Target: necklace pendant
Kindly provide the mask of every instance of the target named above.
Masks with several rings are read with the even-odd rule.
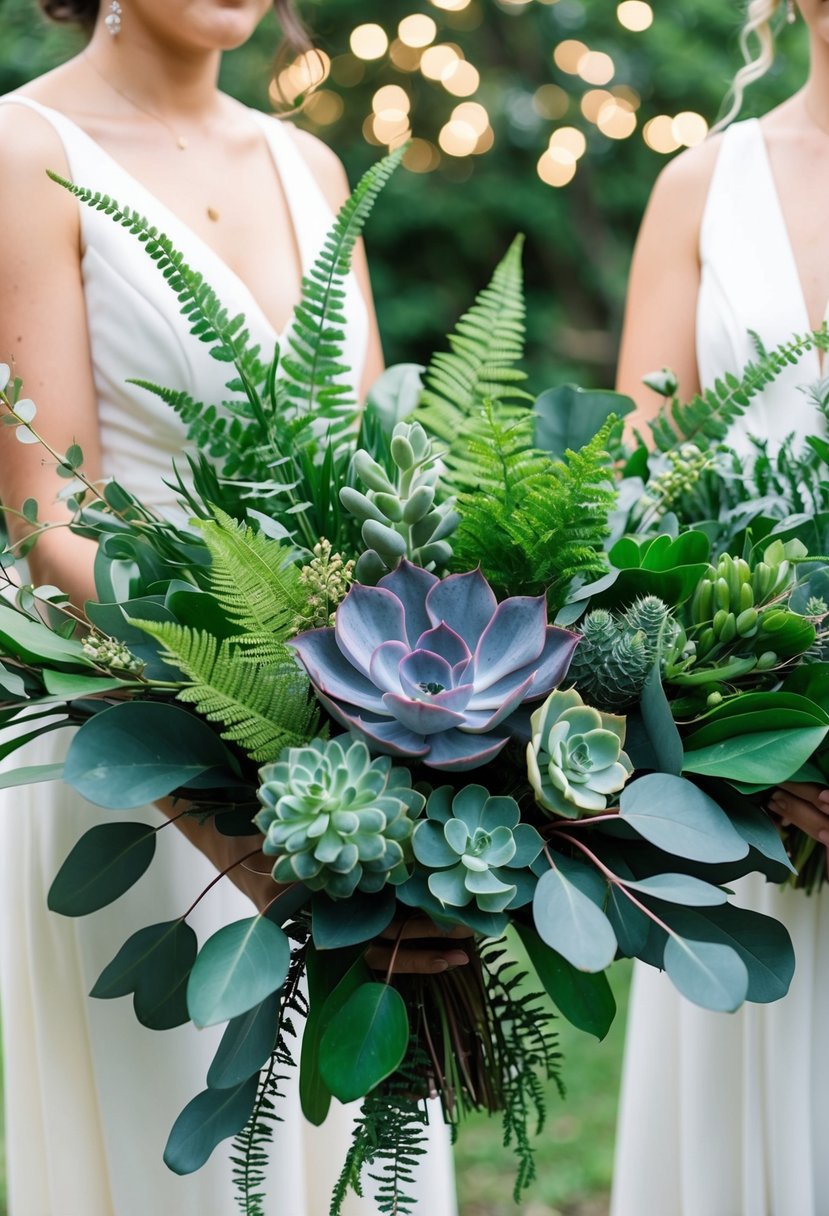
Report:
[[[188,147],[188,142],[185,136],[179,135],[176,140],[177,146],[180,150],[185,151]]]
[[[209,219],[214,222],[218,222],[220,219],[220,212],[211,206],[207,206],[206,212]]]

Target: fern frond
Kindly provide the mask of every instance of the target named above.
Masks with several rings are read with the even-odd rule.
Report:
[[[285,746],[301,746],[314,736],[318,715],[308,696],[308,682],[286,650],[281,665],[260,665],[250,662],[240,662],[238,649],[228,640],[220,640],[205,632],[173,622],[134,621],[137,626],[161,643],[164,648],[162,658],[179,669],[190,683],[179,691],[176,699],[193,705],[198,713],[208,721],[222,724],[221,737],[237,744],[255,761],[263,763],[273,761]]]
[[[504,423],[490,404],[482,412],[482,432],[468,442],[477,475],[477,486],[459,494],[460,526],[453,540],[456,569],[467,569],[478,563],[497,593],[537,595],[547,591],[553,605],[576,574],[594,578],[606,568],[602,545],[607,532],[607,518],[616,498],[609,483],[608,459],[604,450],[613,419],[579,453],[568,452],[563,461],[554,461],[533,447],[532,417]]]
[[[295,632],[293,623],[306,607],[306,599],[299,578],[299,570],[290,563],[291,552],[285,545],[238,523],[223,511],[215,510],[213,521],[200,521],[199,526],[212,559],[209,577],[211,589],[223,610],[240,628],[240,634],[234,640],[249,653],[253,651],[260,658],[269,655],[273,646],[278,646]]]
[[[825,351],[829,345],[829,334],[824,330],[796,336],[771,351],[759,348],[757,361],[747,364],[740,378],[730,372],[686,405],[676,399],[669,403],[650,424],[656,445],[661,451],[669,451],[681,443],[691,442],[703,450],[724,440],[730,427],[746,412],[752,400],[771,383],[789,366],[797,363],[804,353],[816,347]]]
[[[283,382],[287,398],[300,413],[329,421],[329,431],[335,433],[351,424],[357,408],[351,389],[345,379],[350,369],[343,362],[346,322],[345,309],[345,281],[350,269],[354,248],[378,196],[401,161],[406,148],[400,148],[370,168],[341,209],[317,259],[302,284],[302,297],[288,332],[288,343],[291,353],[284,356],[282,362]]]
[[[429,432],[450,445],[450,452],[486,400],[498,401],[504,409],[506,403],[529,402],[532,398],[518,386],[526,380],[526,374],[515,366],[523,358],[525,337],[525,309],[521,260],[523,237],[517,237],[496,269],[489,285],[479,294],[472,307],[461,319],[449,339],[450,351],[436,354],[427,370],[420,403],[412,416]]]
[[[89,207],[107,215],[139,239],[179,300],[181,313],[190,323],[190,332],[202,342],[211,345],[211,355],[220,361],[234,364],[249,400],[259,416],[263,417],[258,389],[265,381],[269,366],[260,359],[260,346],[252,345],[243,314],[231,317],[202,275],[191,268],[169,238],[135,210],[122,206],[109,196],[68,181],[51,172],[50,177]]]

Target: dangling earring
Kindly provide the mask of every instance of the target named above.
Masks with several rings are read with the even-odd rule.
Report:
[[[794,24],[797,19],[797,11],[794,0],[787,0],[787,14],[786,19],[788,24]]]
[[[122,24],[122,7],[118,0],[110,0],[109,11],[104,20],[105,25],[110,35],[114,38],[118,36],[121,32]]]

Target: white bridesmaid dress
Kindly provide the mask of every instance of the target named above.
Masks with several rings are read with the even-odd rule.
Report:
[[[612,1216],[829,1216],[829,888],[812,897],[750,876],[737,884],[738,902],[783,921],[793,938],[797,968],[789,996],[772,1005],[746,1005],[733,1015],[711,1014],[682,999],[664,974],[638,963],[634,974],[617,1141]],[[757,332],[768,349],[810,328],[804,296],[759,121],[736,123],[724,134],[703,218],[700,240],[702,274],[697,323],[697,356],[702,384],[709,384],[727,371],[738,372],[755,354],[749,331]],[[737,449],[744,449],[748,433],[768,439],[773,449],[792,431],[801,437],[818,430],[817,412],[800,389],[821,377],[819,355],[812,351],[791,367],[756,400],[729,438]]]
[[[12,790],[0,802],[0,952],[10,1216],[231,1216],[237,1209],[226,1142],[196,1175],[178,1178],[161,1161],[166,1138],[179,1111],[201,1090],[222,1029],[197,1031],[191,1024],[160,1034],[138,1025],[128,999],[99,1002],[86,994],[131,931],[179,916],[216,873],[209,862],[171,827],[160,834],[156,861],[138,884],[118,902],[92,916],[70,921],[47,911],[46,893],[63,859],[86,829],[110,817],[59,783]],[[98,396],[104,472],[119,479],[146,503],[171,511],[175,500],[163,481],[187,444],[178,418],[152,395],[126,383],[131,376],[182,389],[206,402],[222,400],[229,369],[189,334],[173,293],[138,242],[109,218],[81,206],[82,262],[92,361]],[[0,104],[28,106],[54,127],[63,143],[72,178],[137,210],[169,236],[191,265],[202,272],[232,314],[244,312],[254,339],[268,352],[279,339],[244,283],[202,240],[68,118],[21,95],[7,95]],[[289,1086],[270,1161],[267,1211],[274,1216],[324,1216],[348,1140],[354,1111],[339,1106],[320,1130],[303,1121],[295,1087]],[[334,219],[287,126],[251,110],[282,183],[306,273]],[[427,1157],[416,1188],[418,1216],[456,1216],[449,1136],[433,1117]],[[190,918],[201,944],[223,924],[252,915],[252,904],[227,881],[215,887]],[[348,281],[346,361],[359,384],[367,350],[368,314],[355,278]],[[15,764],[48,762],[67,744],[58,733],[31,747]],[[376,1216],[369,1188],[364,1199],[348,1197],[346,1216]],[[128,816],[161,823],[160,813],[150,807]]]

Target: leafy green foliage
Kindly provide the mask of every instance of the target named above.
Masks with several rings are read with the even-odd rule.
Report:
[[[659,450],[666,451],[683,442],[693,442],[701,451],[722,441],[730,428],[747,410],[752,400],[768,386],[787,367],[795,363],[808,351],[816,347],[821,350],[829,349],[829,334],[825,331],[796,336],[771,351],[760,350],[756,361],[747,365],[740,378],[730,372],[686,405],[674,399],[651,424],[655,442]]]
[[[227,640],[220,640],[203,631],[171,623],[140,622],[140,627],[164,645],[164,658],[182,671],[190,682],[178,692],[178,700],[191,705],[208,721],[222,723],[222,737],[239,744],[253,760],[264,762],[273,760],[285,746],[299,746],[313,736],[317,721],[315,707],[309,702],[307,681],[289,657],[277,664],[240,661],[241,649]]]
[[[295,619],[306,609],[306,596],[302,589],[300,572],[291,562],[291,549],[237,522],[220,510],[215,510],[213,520],[200,522],[199,527],[211,557],[209,585],[221,608],[238,628],[239,634],[233,640],[243,647],[245,656],[277,664],[283,663],[289,657],[282,643],[293,635]]]
[[[470,420],[487,400],[528,402],[529,396],[517,387],[526,380],[526,374],[514,366],[523,358],[525,308],[521,262],[523,238],[518,237],[496,269],[489,285],[479,294],[470,310],[461,318],[449,339],[450,351],[435,354],[426,372],[423,393],[414,417],[428,431],[451,445],[455,444]]]
[[[400,163],[405,149],[400,148],[370,168],[363,176],[348,200],[341,209],[320,253],[302,285],[302,299],[287,335],[287,342],[292,354],[286,354],[282,361],[286,395],[300,416],[312,416],[329,421],[333,433],[352,426],[356,404],[346,379],[349,369],[341,360],[345,337],[345,280],[350,268],[354,248],[379,194]]]
[[[554,461],[532,447],[532,417],[504,422],[493,406],[484,407],[482,433],[468,440],[468,453],[476,461],[478,489],[462,492],[458,501],[462,520],[455,538],[455,569],[466,569],[480,562],[484,574],[499,594],[539,594],[547,590],[552,605],[560,604],[567,586],[576,574],[588,580],[607,570],[602,545],[607,532],[607,517],[614,501],[605,449],[610,422],[579,453],[568,452],[564,461]]]

